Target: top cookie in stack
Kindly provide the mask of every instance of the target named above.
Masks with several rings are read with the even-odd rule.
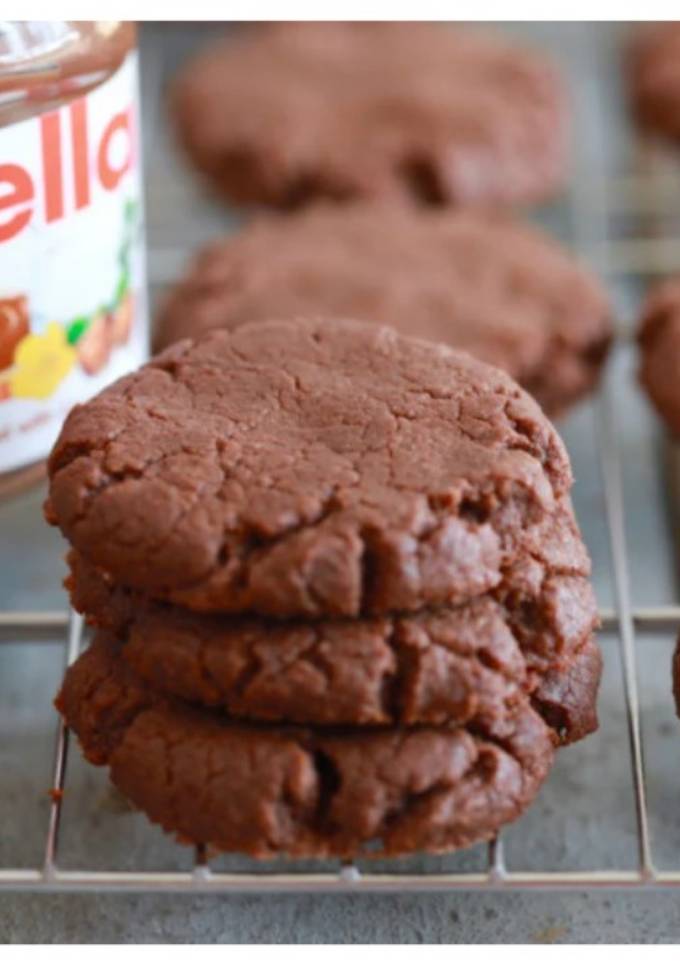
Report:
[[[445,347],[410,339],[375,325],[328,321],[264,322],[179,343],[70,414],[52,454],[47,515],[70,539],[73,600],[99,628],[98,640],[68,673],[58,704],[92,760],[110,764],[113,781],[155,820],[184,839],[254,854],[354,855],[448,849],[486,838],[528,806],[549,770],[555,746],[592,731],[600,658],[592,637],[596,614],[588,581],[589,563],[568,503],[571,475],[565,449],[539,408],[507,375]]]
[[[186,64],[173,88],[172,105],[180,138],[195,165],[229,201],[289,208],[321,198],[339,202],[373,199],[431,205],[512,205],[532,203],[554,194],[563,184],[567,162],[567,106],[562,84],[550,62],[489,33],[423,22],[331,23],[300,22],[259,25],[222,40]]]
[[[126,585],[198,611],[247,612],[283,617],[358,616],[460,602],[498,584],[502,566],[516,558],[532,528],[557,510],[573,481],[565,448],[546,419],[508,377],[440,346],[398,337],[390,330],[349,323],[301,324],[263,323],[178,344],[70,414],[51,456],[48,513],[82,556]]]

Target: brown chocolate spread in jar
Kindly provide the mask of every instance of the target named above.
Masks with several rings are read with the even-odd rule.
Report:
[[[142,231],[143,215],[139,174],[140,152],[135,24],[127,22],[0,22],[0,495],[6,495],[42,476],[42,464],[69,409],[144,360],[147,354],[147,325]]]

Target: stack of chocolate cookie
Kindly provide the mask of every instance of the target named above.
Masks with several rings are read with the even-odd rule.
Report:
[[[441,345],[411,339],[376,325],[328,320],[257,323],[180,342],[69,415],[51,457],[47,516],[71,541],[69,585],[74,603],[97,628],[94,642],[68,672],[57,704],[92,762],[109,765],[113,782],[133,803],[182,840],[262,856],[280,853],[315,856],[443,851],[488,838],[527,807],[550,770],[556,748],[593,730],[600,665],[588,560],[569,503],[571,476],[565,448],[537,405],[506,374]]]

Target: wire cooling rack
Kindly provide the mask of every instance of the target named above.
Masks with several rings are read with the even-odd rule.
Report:
[[[627,504],[624,495],[616,392],[610,378],[606,378],[594,403],[596,439],[609,545],[613,607],[601,611],[602,635],[615,641],[624,704],[635,811],[635,860],[632,869],[572,870],[567,869],[511,870],[505,865],[503,833],[487,846],[485,866],[476,871],[430,872],[403,870],[404,861],[391,870],[369,873],[350,863],[328,872],[294,872],[286,869],[263,873],[253,862],[245,862],[243,871],[227,872],[212,868],[206,852],[198,848],[192,866],[187,872],[175,871],[63,869],[60,865],[60,829],[68,783],[69,733],[61,723],[57,723],[53,770],[45,785],[52,787],[41,866],[25,868],[0,868],[0,890],[63,891],[269,892],[274,891],[386,891],[632,888],[680,888],[680,869],[658,870],[655,865],[648,801],[648,786],[643,755],[636,643],[645,633],[676,634],[680,625],[680,606],[634,607],[631,600],[631,578],[626,533]],[[680,244],[663,232],[670,207],[680,207],[679,179],[675,164],[653,147],[641,144],[633,172],[611,177],[602,150],[589,138],[588,151],[580,150],[568,205],[560,216],[568,221],[567,233],[574,246],[605,276],[641,281],[680,268]],[[44,639],[62,647],[66,666],[75,660],[83,644],[83,620],[74,613],[0,612],[0,642],[31,643]],[[168,253],[151,249],[152,281],[163,282]],[[635,220],[641,231],[621,235],[616,226],[622,218]],[[669,442],[670,460],[680,467],[680,459]],[[583,95],[591,99],[594,91],[588,89]]]

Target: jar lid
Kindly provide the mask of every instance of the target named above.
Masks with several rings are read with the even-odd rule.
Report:
[[[4,70],[13,66],[22,67],[24,62],[48,57],[72,43],[77,43],[79,38],[78,32],[71,23],[64,21],[0,21],[0,68]]]

